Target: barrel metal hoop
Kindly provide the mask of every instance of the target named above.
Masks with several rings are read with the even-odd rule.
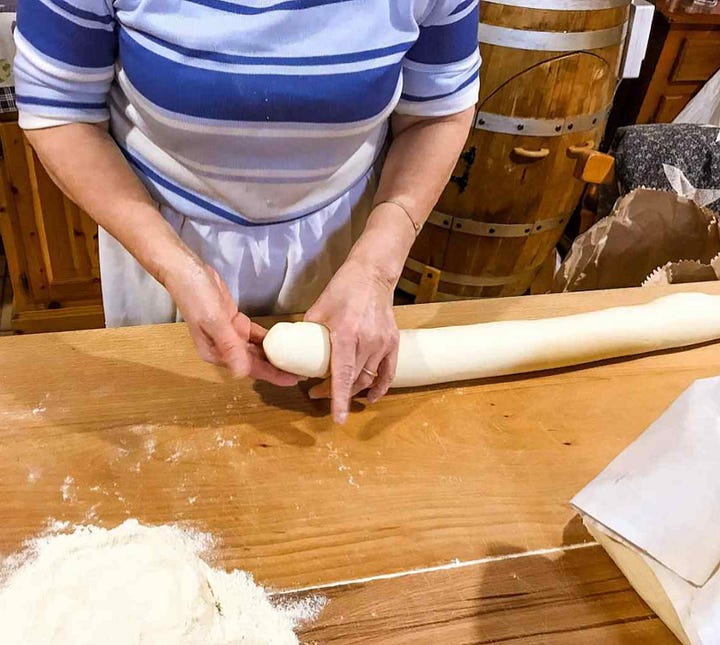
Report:
[[[527,237],[538,234],[564,226],[568,220],[568,216],[564,216],[520,224],[504,224],[483,222],[464,218],[454,217],[434,210],[429,217],[427,222],[443,228],[450,229],[467,234],[480,236],[504,238],[516,238]]]
[[[483,111],[477,111],[475,122],[475,129],[498,133],[525,136],[548,137],[563,136],[570,133],[588,131],[600,126],[606,120],[612,106],[608,106],[597,113],[578,115],[555,119],[546,119],[509,116]]]
[[[477,276],[440,271],[440,282],[473,287],[498,286],[516,283],[524,280],[534,278],[542,263],[517,274],[506,276],[497,276],[485,275]],[[418,273],[423,274],[426,265],[412,258],[407,258],[405,265],[407,268]]]
[[[631,5],[630,0],[483,0],[487,3],[532,9],[560,11],[595,11],[616,8]]]
[[[524,30],[481,23],[479,27],[479,42],[485,44],[525,50],[562,52],[598,49],[619,44],[624,40],[627,23],[611,28],[580,32],[551,32]]]
[[[469,300],[476,299],[478,296],[464,296],[446,293],[438,291],[435,295],[434,301],[446,301]],[[407,293],[413,295],[417,295],[418,285],[405,278],[401,278],[398,282],[398,288]]]

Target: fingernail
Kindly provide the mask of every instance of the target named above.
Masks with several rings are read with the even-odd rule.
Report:
[[[372,394],[368,394],[367,399],[370,404],[374,404],[378,399],[378,397],[377,396]]]
[[[343,423],[344,425],[347,420],[348,414],[347,412],[342,412],[337,415],[337,423],[342,425]]]

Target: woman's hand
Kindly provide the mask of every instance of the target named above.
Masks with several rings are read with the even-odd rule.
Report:
[[[216,271],[196,258],[191,258],[184,268],[168,277],[164,282],[188,326],[192,337],[201,358],[208,362],[226,367],[234,377],[240,378],[248,376],[282,386],[292,386],[298,383],[298,377],[279,370],[268,362],[263,352],[261,343],[267,331],[239,311],[225,284]]]
[[[351,397],[369,388],[368,399],[372,404],[386,394],[394,377],[397,362],[399,334],[393,314],[392,305],[394,284],[365,263],[358,261],[351,256],[339,270],[311,309],[306,313],[305,320],[322,324],[329,329],[332,349],[331,358],[331,376],[329,380],[313,388],[309,393],[312,398],[332,397],[332,412],[336,423],[344,423],[348,415]]]

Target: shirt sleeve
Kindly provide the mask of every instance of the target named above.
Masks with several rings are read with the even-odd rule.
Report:
[[[398,113],[417,116],[442,116],[460,112],[476,104],[479,93],[479,71],[481,62],[478,44],[479,0],[437,0],[431,11],[421,24],[417,41],[406,55],[403,64],[403,92],[397,108]]]
[[[19,0],[15,38],[17,52],[14,63],[16,94],[20,128],[33,129],[77,122],[96,123],[108,120],[109,116],[106,99],[114,76],[114,65],[117,53],[117,43],[114,14],[105,0]]]

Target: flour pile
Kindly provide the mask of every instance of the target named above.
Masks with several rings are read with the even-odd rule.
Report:
[[[96,527],[76,527],[71,534],[40,537],[29,543],[25,552],[6,561],[0,574],[0,642],[4,645],[138,645],[295,645],[299,642],[293,630],[300,624],[313,619],[322,608],[324,600],[315,598],[292,604],[274,605],[262,588],[256,585],[248,574],[237,570],[230,573],[210,567],[199,557],[213,545],[209,535],[188,532],[173,526],[146,527],[133,520],[128,520],[111,531]]]

